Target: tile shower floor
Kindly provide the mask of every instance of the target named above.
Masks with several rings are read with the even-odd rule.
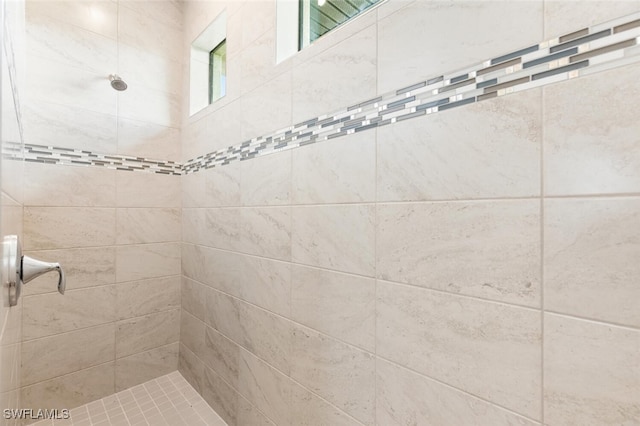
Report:
[[[63,420],[43,420],[32,424],[32,426],[52,425],[79,426],[136,426],[140,425],[159,426],[226,426],[225,422],[216,414],[195,390],[182,376],[178,371],[169,374],[136,386],[104,398],[70,410],[71,419]]]

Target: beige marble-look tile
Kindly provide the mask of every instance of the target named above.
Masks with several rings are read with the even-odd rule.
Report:
[[[441,293],[414,287],[377,281],[377,354],[433,378],[473,394],[534,419],[540,418],[541,352],[541,329],[540,312],[534,310]]]
[[[444,72],[454,72],[458,69],[538,43],[543,39],[543,5],[541,1],[498,2],[434,2],[416,1],[378,21],[378,93],[383,93],[439,76]],[[446,38],[442,39],[441,34],[447,34]]]
[[[239,372],[239,387],[238,391],[251,403],[278,425],[292,425],[291,420],[291,412],[292,388],[293,384],[290,379],[247,351],[241,349]]]
[[[297,326],[293,331],[293,350],[291,368],[291,377],[298,382],[316,393],[365,424],[374,424],[375,396],[375,364],[374,355],[338,341],[309,329]]]
[[[117,359],[115,365],[115,390],[118,392],[155,378],[172,372],[176,370],[178,365],[178,354],[179,344],[178,342],[163,346],[123,358]]]
[[[207,367],[213,370],[229,384],[237,389],[238,387],[238,371],[240,352],[240,346],[212,328],[207,326],[205,330],[204,345],[202,352],[202,359]]]
[[[57,166],[49,164],[25,163],[24,198],[24,204],[31,206],[43,206],[66,207],[72,206],[85,207],[112,207],[115,203],[115,171],[93,167]]]
[[[544,190],[546,195],[571,195],[640,192],[640,125],[635,114],[632,100],[640,96],[640,85],[636,77],[640,69],[639,63],[569,81],[563,84],[546,87],[544,93],[545,136],[544,141]],[[607,98],[607,108],[600,108],[602,98]]]
[[[177,60],[181,59],[182,32],[179,28],[168,26],[165,22],[157,21],[150,16],[148,10],[152,8],[142,4],[143,10],[126,7],[118,8],[118,42],[143,51]]]
[[[115,115],[96,112],[71,105],[67,106],[40,101],[23,104],[22,114],[25,143],[49,146],[54,140],[56,146],[63,146],[67,148],[86,150],[102,153],[116,153],[118,136],[116,123],[117,119]]]
[[[79,68],[98,73],[116,69],[118,56],[117,43],[111,38],[56,19],[52,19],[46,15],[30,13],[26,22],[26,48],[30,55],[56,61]]]
[[[375,350],[375,283],[374,279],[294,265],[292,271],[291,318],[295,321],[371,352]]]
[[[205,366],[204,372],[202,396],[209,405],[226,423],[229,426],[233,426],[237,424],[237,405],[239,394],[213,370]]]
[[[24,251],[23,254],[47,262],[59,262],[64,269],[66,281],[66,289],[71,290],[115,283],[115,247],[94,247],[87,248],[52,250]],[[58,275],[51,273],[42,276],[23,287],[23,295],[28,295],[57,292]]]
[[[166,55],[158,55],[152,52],[123,44],[118,45],[119,70],[120,75],[125,76],[127,83],[135,87],[141,86],[161,92],[177,95],[179,101],[181,97],[180,91],[183,83],[182,78],[182,63]],[[163,2],[154,2],[153,5],[163,4]],[[153,6],[147,9],[156,10]],[[148,72],[151,68],[155,72]]]
[[[375,207],[371,205],[330,205],[326,206],[292,207],[292,258],[294,262],[370,276],[374,275],[374,267]],[[350,248],[346,252],[345,247]]]
[[[117,34],[117,17],[118,5],[114,3],[101,0],[94,1],[91,0],[83,2],[51,1],[43,2],[30,2],[25,4],[27,22],[35,18],[46,17],[61,21],[111,38],[116,40]]]
[[[638,12],[640,8],[637,0],[627,1],[619,1],[611,0],[582,2],[584,1],[564,1],[544,0],[544,26],[545,30],[544,39],[548,39],[561,36],[579,30],[633,13]]]
[[[640,274],[640,266],[636,260],[640,255],[640,200],[636,198],[607,199],[551,199],[545,201],[545,289],[544,293],[546,310],[603,320],[625,325],[640,326],[640,312],[637,302],[640,298],[640,289],[637,284],[637,278]]]
[[[292,87],[292,73],[289,71],[281,75],[260,86],[256,89],[246,94],[240,99],[241,109],[241,137],[243,141],[272,132],[276,131],[292,124],[291,114],[292,106],[292,99],[291,95]]]
[[[249,161],[245,161],[241,163],[241,200],[243,205],[251,206],[256,205],[277,205],[290,204],[291,194],[291,162],[292,154],[290,150],[269,155],[261,156]]]
[[[284,61],[276,64],[276,29],[274,25],[263,33],[253,41],[245,46],[240,54],[236,56],[239,66],[239,79],[241,83],[239,88],[240,94],[245,95],[249,92],[263,85],[277,76],[291,69],[291,61]],[[232,25],[232,20],[238,21],[243,16],[237,16],[230,19],[229,25]],[[251,13],[253,9],[259,9],[255,5],[251,7],[244,7]],[[255,17],[256,11],[250,14]],[[241,26],[247,26],[246,21]],[[233,42],[229,36],[229,43]],[[272,2],[259,2],[262,3],[274,3]],[[234,47],[229,45],[228,49]]]
[[[181,285],[179,293],[181,304],[181,308],[185,310],[200,320],[204,321],[205,307],[205,294],[206,287],[202,284],[183,276],[181,278]]]
[[[205,207],[228,207],[240,206],[241,202],[241,192],[240,188],[241,182],[241,171],[244,163],[240,163],[236,162],[222,167],[210,169],[198,172],[204,174],[204,192],[203,197],[199,201]]]
[[[293,325],[290,321],[266,311],[248,304],[242,303],[240,307],[241,328],[242,328],[241,342],[242,346],[270,364],[282,372],[288,374],[290,370],[292,351],[292,331]]]
[[[112,323],[95,327],[87,328],[44,338],[26,341],[22,343],[22,352],[21,385],[25,386],[100,364],[114,360],[115,327]]]
[[[540,155],[542,135],[541,89],[519,93],[514,96],[496,98],[477,105],[452,110],[445,113],[420,117],[408,123],[399,123],[378,129],[377,146],[377,196],[379,201],[407,201],[536,196],[540,194]]]
[[[228,289],[221,289],[246,301],[278,314],[289,317],[291,312],[291,265],[285,262],[238,254],[232,265],[238,265],[227,277],[226,282]],[[218,273],[215,277],[223,275]]]
[[[203,206],[203,202],[205,194],[205,179],[204,177],[207,172],[207,170],[180,176],[181,186],[181,197],[183,210],[188,209],[195,208]],[[217,169],[209,169],[213,171]]]
[[[221,249],[237,251],[241,248],[240,234],[241,232],[241,211],[237,208],[214,208],[214,209],[204,209],[204,219],[205,227],[201,232],[201,240],[204,245]]]
[[[181,198],[181,184],[180,179],[174,176],[150,173],[120,171],[116,174],[117,196],[117,207],[157,207],[180,208]]]
[[[202,382],[204,375],[204,364],[192,351],[182,344],[180,344],[178,364],[178,370],[186,380],[190,383],[192,387],[200,393],[202,393]]]
[[[180,129],[176,128],[168,127],[142,121],[132,120],[119,117],[117,126],[118,136],[118,154],[162,160],[180,161]]]
[[[275,426],[275,424],[270,420],[254,406],[241,395],[239,394],[237,410],[237,426]]]
[[[640,349],[640,331],[559,316],[545,313],[544,326],[545,331],[544,350],[544,400],[545,424],[554,425],[574,425],[637,424],[640,420],[640,365],[637,360]]]
[[[468,394],[437,382],[414,372],[378,358],[376,362],[376,413],[377,423],[381,425],[404,425],[408,424],[423,425],[470,425],[481,426],[486,425],[533,426],[539,424]]]
[[[128,282],[116,284],[116,315],[119,320],[140,316],[163,311],[179,308],[181,299],[180,284],[180,276],[176,275],[175,276]]]
[[[28,340],[43,337],[107,323],[115,321],[115,285],[108,285],[68,291],[63,295],[57,293],[28,296],[23,299],[23,339]]]
[[[173,0],[159,1],[149,4],[135,0],[120,0],[119,5],[145,15],[149,18],[181,31],[183,23],[183,9],[181,3]]]
[[[183,208],[181,211],[181,230],[182,242],[194,244],[207,244],[210,242],[206,237],[206,232],[208,230],[205,224],[207,213],[205,209],[199,208]]]
[[[208,289],[207,296],[205,322],[219,332],[280,370],[287,373],[290,368],[292,323],[269,312],[219,292],[213,289]]]
[[[29,83],[25,88],[21,97],[26,104],[45,102],[49,104],[60,104],[94,112],[115,116],[117,112],[117,93],[110,86],[107,73],[96,73],[78,68],[62,63],[34,56],[26,55],[26,78]]]
[[[121,358],[130,355],[173,343],[179,341],[180,329],[180,309],[172,310],[124,320],[117,322],[116,327],[116,358]]]
[[[179,337],[180,343],[188,348],[197,356],[201,359],[203,359],[204,344],[205,336],[205,326],[204,322],[183,310],[180,313],[180,320],[179,329],[180,333]]]
[[[292,391],[291,412],[292,410],[292,424],[298,426],[323,426],[327,425],[336,426],[360,426],[363,424],[351,417],[344,412],[302,387],[294,384]]]
[[[377,35],[377,25],[372,25],[329,49],[317,54],[306,62],[298,65],[293,70],[293,121],[298,122],[372,98],[376,97]]]
[[[290,207],[264,207],[260,208],[243,208],[241,211],[241,221],[242,225],[241,234],[241,251],[255,255],[287,261],[291,259],[291,211]]]
[[[23,407],[58,409],[71,409],[90,402],[97,400],[113,393],[115,388],[114,383],[114,363],[110,362],[93,367],[21,388],[21,403]]]
[[[161,277],[180,274],[180,243],[157,243],[155,244],[148,244],[124,246],[118,246],[116,256],[117,266],[116,273],[117,281],[121,282]]]
[[[23,249],[31,250],[69,248],[113,245],[115,241],[115,209],[109,208],[60,207],[24,207],[24,225],[25,231]]]
[[[377,268],[378,278],[494,300],[533,306],[540,306],[540,204],[538,200],[392,204],[378,206],[377,255],[378,259]]]
[[[5,336],[2,336],[2,340],[0,346],[0,362],[3,367],[0,371],[0,401],[7,397],[9,393],[20,389],[23,385],[21,377],[22,372],[21,359],[21,344],[19,341],[16,343],[10,343],[5,340]],[[13,407],[10,405],[5,405],[5,407]]]
[[[375,201],[376,145],[375,131],[350,134],[338,140],[324,142],[320,144],[307,146],[293,151],[292,194],[292,203],[298,204],[365,202]]]
[[[137,244],[179,241],[181,237],[181,213],[179,208],[128,208],[126,209],[117,209],[116,215],[117,225],[117,229],[116,244]]]
[[[118,116],[126,119],[147,122],[166,127],[179,128],[180,124],[180,95],[151,89],[141,85],[136,85],[130,84],[126,92],[120,92],[118,98]]]

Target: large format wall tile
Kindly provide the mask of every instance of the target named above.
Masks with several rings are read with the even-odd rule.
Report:
[[[474,2],[416,1],[378,22],[378,92],[382,93],[419,82],[424,79],[436,77],[445,72],[452,72],[463,67],[542,41],[543,12],[542,1],[496,2]]]
[[[487,101],[480,104],[415,119],[410,124],[402,122],[383,127],[378,130],[378,178],[377,185],[379,201],[444,200],[457,199],[533,196],[540,194],[540,156],[542,131],[541,88]]]
[[[204,375],[204,364],[193,352],[184,345],[180,344],[178,363],[178,370],[189,383],[200,393],[202,393],[202,383]]]
[[[374,355],[323,335],[312,330],[301,327],[295,327],[293,331],[293,348],[291,368],[291,377],[300,383],[367,425],[374,423],[375,385],[375,364]]]
[[[49,164],[25,163],[24,203],[29,206],[42,206],[65,207],[71,206],[90,207],[113,207],[115,203],[115,171],[90,167],[55,167]],[[49,141],[52,145],[54,141]],[[46,181],[47,185],[42,184]]]
[[[540,302],[540,202],[536,200],[510,201],[395,204],[379,205],[378,210],[377,253],[379,278],[446,291],[525,305],[538,306]]]
[[[21,384],[25,386],[110,361],[114,360],[115,334],[115,327],[113,323],[95,327],[87,328],[57,335],[29,341],[22,343],[22,355]]]
[[[146,244],[117,247],[117,265],[116,274],[118,282],[137,280],[175,275],[180,273],[180,243],[157,243],[155,244]]]
[[[25,251],[24,254],[46,262],[60,262],[65,272],[67,290],[71,290],[115,283],[116,265],[115,267],[116,253],[115,247],[93,247],[89,248],[51,250]],[[46,274],[31,282],[23,288],[23,294],[28,295],[57,292],[58,274]]]
[[[247,94],[240,99],[241,107],[241,135],[242,140],[247,140],[285,127],[291,124],[292,96],[291,98],[292,84],[292,73],[289,71],[277,77]]]
[[[593,425],[616,424],[637,424],[640,419],[640,365],[637,360],[640,349],[640,331],[559,316],[545,313],[544,366],[544,386],[545,424],[554,425]]]
[[[117,190],[117,207],[156,207],[179,208],[181,199],[180,194],[181,187],[180,180],[173,176],[159,174],[128,172],[120,171],[116,174]]]
[[[247,351],[241,350],[239,370],[239,392],[247,398],[247,400],[255,406],[271,419],[279,426],[283,426],[292,425],[290,407],[292,388],[293,384],[289,378],[268,365]]]
[[[64,22],[41,15],[30,14],[26,27],[26,46],[30,55],[51,60],[75,67],[98,73],[117,69],[117,42],[110,38]]]
[[[24,222],[25,232],[23,249],[30,250],[68,248],[99,246],[114,245],[115,239],[116,211],[112,208],[32,207],[24,207]]]
[[[176,370],[178,365],[178,354],[179,342],[170,344],[126,357],[117,359],[115,365],[115,391],[118,392],[155,378],[172,372]]]
[[[332,205],[328,206],[294,207],[292,211],[292,259],[295,262],[369,276],[374,276],[374,243],[375,207],[371,205]],[[349,246],[349,250],[343,250]]]
[[[117,151],[119,154],[160,160],[180,161],[180,129],[176,128],[168,127],[142,121],[128,119],[118,116],[117,125],[118,138],[117,145]]]
[[[117,116],[79,108],[75,106],[67,106],[39,101],[24,105],[23,117],[24,137],[25,143],[47,146],[51,145],[103,153],[114,154],[118,151],[117,143],[119,136],[116,124]],[[47,170],[51,170],[50,166]]]
[[[292,193],[292,203],[297,204],[365,202],[375,201],[375,183],[376,157],[375,132],[363,132],[346,136],[340,140],[332,141],[293,150]]]
[[[376,97],[376,89],[377,27],[373,25],[323,52],[318,54],[308,61],[295,67],[293,71],[293,122],[298,122],[362,101]]]
[[[241,197],[243,205],[274,205],[289,204],[290,200],[291,186],[291,152],[284,152],[273,155],[269,155],[257,158],[252,161],[241,163]]]
[[[488,425],[533,426],[538,424],[517,415],[473,396],[381,359],[376,359],[376,410],[377,425],[406,425],[409,418],[416,425],[475,425],[479,426]]]
[[[51,409],[70,409],[100,399],[113,393],[115,388],[114,383],[114,363],[110,362],[35,384],[21,388],[21,402],[23,407],[41,407]]]
[[[198,357],[202,360],[203,358],[205,335],[205,326],[204,322],[185,311],[180,311],[180,333],[179,337],[180,343],[187,347]]]
[[[202,359],[207,367],[213,370],[228,383],[235,388],[238,389],[238,373],[240,353],[240,346],[212,328],[207,326],[205,330],[204,342],[204,346],[202,350]]]
[[[291,318],[300,323],[372,352],[375,346],[375,279],[333,272],[325,270],[294,265],[292,271],[291,306]]]
[[[116,293],[114,285],[108,285],[75,290],[66,291],[64,295],[56,294],[43,294],[25,297],[23,301],[23,340],[47,336],[115,321],[115,297]]]
[[[604,198],[600,199],[554,199],[545,201],[545,309],[558,312],[634,326],[640,326],[640,308],[638,310],[640,265],[637,261],[640,256],[640,199],[634,198],[620,199]]]
[[[116,315],[117,319],[125,319],[157,312],[174,309],[180,307],[181,296],[180,289],[180,276],[177,275],[168,277],[121,283],[116,284]]]
[[[528,309],[401,285],[379,281],[377,291],[377,354],[385,358],[534,419],[540,418],[541,342],[541,329],[540,312]]]
[[[117,209],[116,215],[117,223],[117,229],[116,244],[136,244],[180,241],[180,218],[181,214],[179,209],[141,208],[129,208],[127,209]]]
[[[117,34],[117,17],[118,7],[117,3],[107,2],[100,0],[91,0],[84,2],[53,1],[43,2],[25,2],[27,20],[34,18],[47,17],[55,19],[111,38],[116,40]]]
[[[233,426],[237,424],[237,406],[239,395],[226,381],[213,370],[205,366],[203,381],[203,397],[219,416],[224,419],[228,426]]]
[[[118,322],[116,330],[116,357],[119,358],[145,351],[179,341],[180,327],[180,309],[151,314]]]
[[[241,234],[241,251],[254,255],[283,260],[291,260],[291,209],[288,207],[265,207],[263,208],[243,208],[241,211],[241,221],[242,225]]]
[[[361,426],[361,423],[348,415],[345,412],[309,391],[301,386],[294,385],[292,391],[291,409],[292,425],[319,426],[331,425],[332,426]],[[267,422],[264,426],[271,426]],[[258,423],[245,423],[251,425]]]
[[[640,84],[637,80],[640,64],[636,64],[572,80],[560,85],[545,88],[544,104],[545,124],[544,155],[545,195],[571,195],[640,192],[640,123],[637,119],[634,100],[640,96]],[[607,108],[601,108],[601,99],[607,99]]]
[[[206,288],[205,285],[192,280],[182,275],[181,287],[179,292],[181,305],[181,308],[197,318],[204,321],[205,305],[205,292]]]
[[[597,0],[585,2],[579,1],[566,1],[544,0],[544,25],[545,31],[544,38],[547,39],[560,36],[574,32],[590,26],[614,19],[636,12],[640,11],[640,6],[637,1],[601,0]]]

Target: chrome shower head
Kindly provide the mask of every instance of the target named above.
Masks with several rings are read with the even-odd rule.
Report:
[[[109,79],[113,88],[118,91],[122,91],[126,90],[128,86],[127,85],[117,74],[110,74]]]

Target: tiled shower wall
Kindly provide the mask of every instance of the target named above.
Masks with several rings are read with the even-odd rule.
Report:
[[[72,408],[175,370],[177,366],[180,305],[180,185],[178,177],[101,168],[43,164],[50,155],[42,154],[43,162],[25,162],[24,223],[24,250],[35,258],[61,262],[67,271],[67,290],[64,296],[57,293],[53,273],[27,284],[23,298],[22,367],[22,406],[28,408]],[[180,120],[182,12],[177,2],[99,1],[26,1],[28,88],[24,105],[25,143],[162,160],[178,160],[180,153]],[[117,92],[110,87],[108,75],[117,72],[130,85],[126,92]]]
[[[182,307],[179,370],[230,425],[553,424],[620,424],[638,422],[640,323],[637,315],[640,208],[640,130],[634,105],[640,93],[639,64],[624,67],[307,146],[183,176]],[[183,116],[182,141],[184,161],[487,59],[640,10],[640,2],[435,2],[390,0],[275,66],[275,2],[185,3],[183,50],[220,11],[227,7],[228,96],[193,117]]]
[[[22,145],[20,128],[23,123],[20,111],[22,105],[21,98],[24,94],[24,5],[18,2],[3,2],[0,6],[1,10],[0,17],[0,73],[1,87],[0,122],[2,151],[10,143]],[[7,277],[2,276],[0,298],[0,405],[2,409],[19,407],[20,369],[20,345],[22,310],[22,303],[10,308],[8,299],[9,293],[4,284]],[[19,161],[7,161],[4,156],[0,158],[1,185],[0,236],[15,235],[22,237],[23,182],[22,177],[23,163]],[[0,418],[0,425],[15,425],[15,420]]]

